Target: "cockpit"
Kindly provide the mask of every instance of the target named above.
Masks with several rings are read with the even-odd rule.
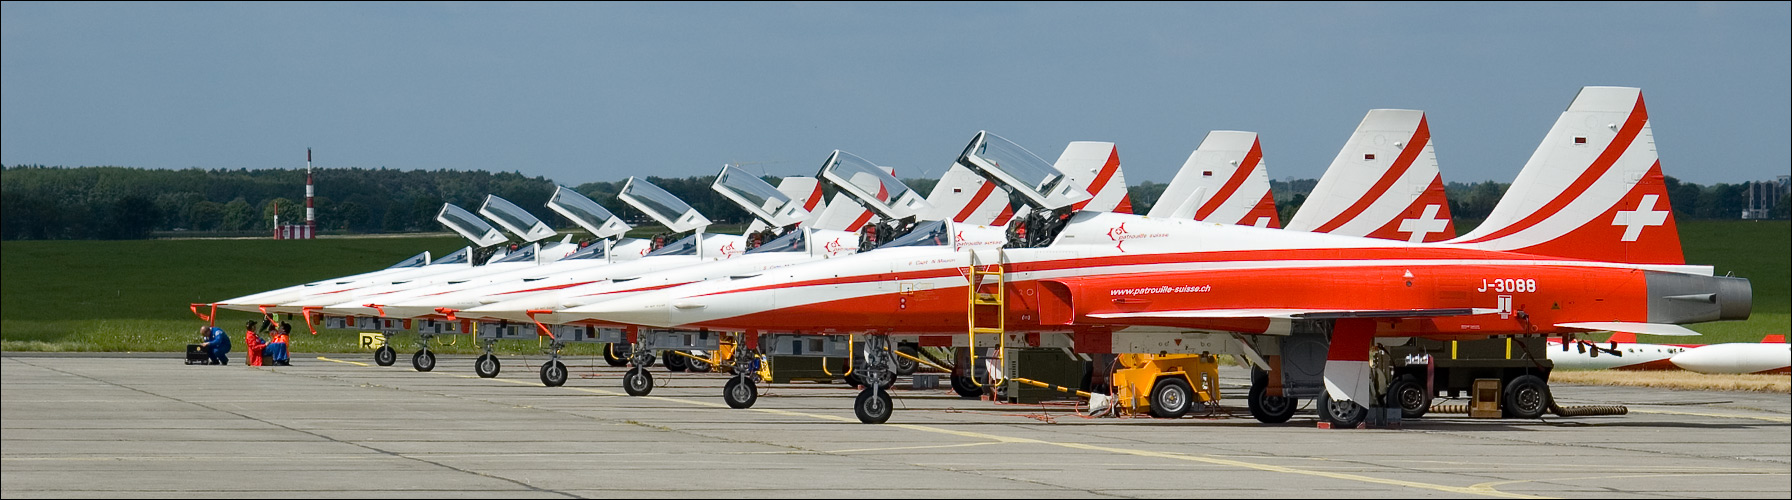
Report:
[[[754,254],[784,252],[807,252],[807,240],[806,231],[800,230],[792,230],[792,231],[763,243],[745,252],[745,254]]]
[[[948,225],[942,221],[927,221],[912,225],[906,233],[892,239],[880,246],[880,248],[934,246],[949,246],[952,241]]]
[[[647,254],[647,256],[678,255],[697,255],[699,235],[693,234],[670,244],[666,244]],[[656,240],[661,238],[656,236]]]

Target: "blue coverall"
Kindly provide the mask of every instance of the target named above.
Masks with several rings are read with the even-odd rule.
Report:
[[[204,345],[207,346],[211,364],[228,365],[228,359],[226,354],[230,352],[231,347],[231,343],[229,338],[223,329],[215,327],[211,327],[211,332]]]

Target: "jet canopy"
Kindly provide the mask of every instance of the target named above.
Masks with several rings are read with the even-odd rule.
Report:
[[[571,189],[558,185],[556,191],[547,203],[548,208],[571,220],[597,238],[604,239],[624,234],[630,229],[629,225],[599,204]]]
[[[794,203],[792,198],[758,177],[736,167],[725,165],[711,188],[737,204],[760,220],[773,227],[783,227],[802,222],[809,214],[799,203]]]
[[[647,214],[674,233],[680,233],[707,226],[712,222],[679,198],[641,178],[631,177],[618,194],[618,198]]]
[[[808,236],[808,230],[793,230],[745,252],[745,254],[754,254],[784,252],[808,252],[807,244]]]
[[[1071,205],[1092,197],[1072,183],[1064,182],[1067,177],[1048,162],[1022,147],[997,135],[981,130],[960,156],[958,163],[972,169],[1020,194],[1036,207],[1048,211]]]
[[[819,176],[853,198],[862,205],[872,210],[885,219],[898,220],[914,216],[932,207],[925,199],[883,169],[861,157],[836,149],[823,165]]]
[[[472,213],[452,204],[445,204],[437,216],[436,220],[471,241],[476,247],[484,247],[504,243],[507,239],[501,232]]]
[[[502,198],[489,194],[479,212],[528,242],[534,242],[554,235],[555,231],[543,222],[516,205]]]

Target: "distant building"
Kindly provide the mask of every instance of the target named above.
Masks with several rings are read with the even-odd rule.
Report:
[[[1746,220],[1769,219],[1773,218],[1772,210],[1787,197],[1789,188],[1792,187],[1792,176],[1782,175],[1773,180],[1751,182],[1746,184],[1747,207],[1742,211],[1741,218]]]

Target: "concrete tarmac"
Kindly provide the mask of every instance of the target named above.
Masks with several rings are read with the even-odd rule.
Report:
[[[1141,418],[1086,418],[1070,405],[1009,405],[957,398],[947,389],[895,392],[898,410],[887,425],[861,425],[850,410],[855,391],[838,384],[795,383],[766,387],[753,409],[729,409],[720,398],[724,375],[653,372],[657,386],[648,397],[629,397],[620,390],[621,370],[589,358],[566,359],[573,373],[565,387],[543,388],[536,371],[543,358],[508,357],[498,379],[476,378],[470,356],[444,356],[433,373],[412,371],[406,354],[395,367],[373,366],[370,354],[297,358],[289,368],[233,366],[184,366],[177,354],[151,357],[54,356],[7,352],[0,360],[0,497],[68,497],[930,497],[1107,497],[1140,498],[1247,497],[1792,498],[1792,396],[1769,394],[1556,385],[1555,396],[1564,404],[1626,404],[1630,415],[1529,420],[1472,420],[1462,416],[1427,416],[1395,430],[1319,430],[1310,404],[1287,425],[1259,425],[1244,408],[1245,370],[1223,369],[1224,399],[1217,409],[1174,421]]]

